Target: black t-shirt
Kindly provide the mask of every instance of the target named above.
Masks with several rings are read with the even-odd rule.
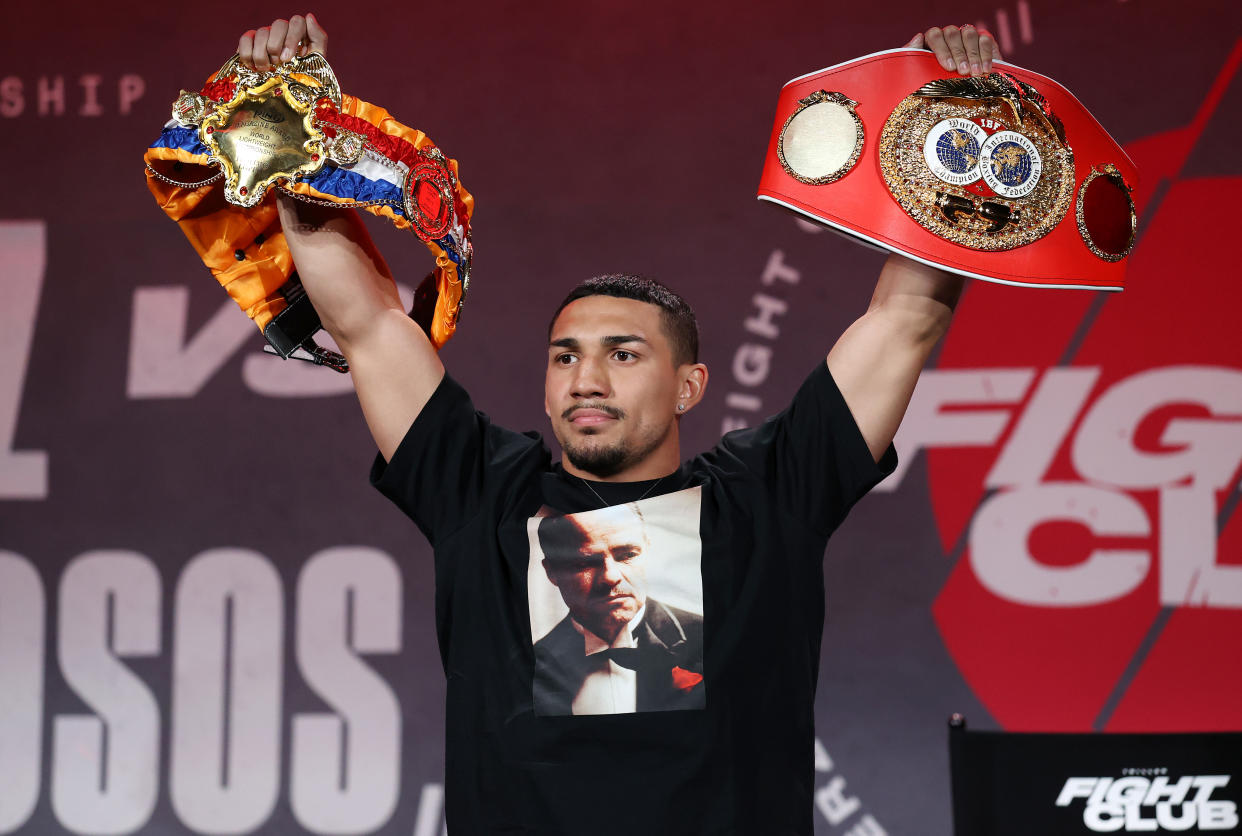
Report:
[[[446,375],[387,465],[377,457],[371,481],[413,519],[434,546],[437,634],[447,680],[446,815],[453,834],[737,834],[812,834],[813,708],[824,616],[822,559],[828,538],[856,501],[896,466],[892,447],[877,466],[826,366],[821,361],[785,411],[754,428],[729,433],[710,451],[690,460],[660,482],[588,483],[563,471],[537,433],[516,433],[492,424],[457,383]],[[585,530],[574,560],[562,560],[563,542]],[[563,514],[575,527],[539,522]]]

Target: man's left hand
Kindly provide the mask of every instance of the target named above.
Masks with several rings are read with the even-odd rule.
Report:
[[[956,70],[961,75],[979,76],[991,72],[993,60],[1002,60],[995,38],[986,31],[980,30],[971,24],[959,26],[932,27],[924,33],[919,33],[905,46],[930,49],[946,71]]]

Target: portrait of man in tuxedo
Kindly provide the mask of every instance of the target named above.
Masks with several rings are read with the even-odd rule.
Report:
[[[701,615],[663,603],[649,594],[648,569],[660,556],[651,553],[651,540],[640,504],[631,502],[576,515],[543,517],[537,531],[544,572],[570,612],[535,644],[534,707],[537,714],[549,715],[626,713],[704,708],[706,695],[702,672],[703,622]]]

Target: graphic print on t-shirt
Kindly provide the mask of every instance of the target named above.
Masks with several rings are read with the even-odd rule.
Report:
[[[701,709],[707,704],[703,669],[703,599],[699,526],[702,490],[697,487],[658,497],[569,515],[551,513],[528,520],[530,551],[528,578],[530,621],[535,654],[533,702],[536,715],[577,715]]]

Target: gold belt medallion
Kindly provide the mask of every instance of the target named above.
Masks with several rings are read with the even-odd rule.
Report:
[[[909,216],[933,234],[957,244],[984,251],[1008,250],[1036,241],[1054,228],[1065,216],[1073,200],[1074,159],[1060,123],[1040,94],[1030,85],[998,72],[982,78],[946,79],[931,82],[904,99],[887,119],[878,145],[881,170],[888,189]]]

